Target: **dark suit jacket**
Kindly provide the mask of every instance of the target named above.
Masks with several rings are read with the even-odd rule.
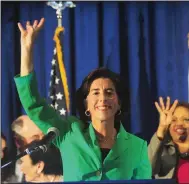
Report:
[[[162,141],[160,141],[155,133],[152,138],[148,147],[148,151],[149,157],[152,167],[152,172],[154,177],[160,179],[167,179],[174,178],[175,173],[175,169],[177,165],[178,156],[175,145],[174,144],[170,139],[166,139]]]

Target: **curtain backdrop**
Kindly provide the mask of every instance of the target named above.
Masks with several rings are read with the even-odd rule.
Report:
[[[188,101],[188,79],[189,57],[188,40],[187,35],[189,32],[189,2],[76,2],[76,9],[64,9],[62,23],[65,28],[63,44],[64,50],[64,60],[67,73],[69,87],[71,98],[71,103],[72,113],[76,115],[75,104],[75,94],[76,90],[80,85],[84,77],[92,70],[100,66],[104,66],[120,74],[123,81],[130,91],[130,112],[123,123],[128,132],[134,133],[138,133],[148,141],[158,126],[158,115],[153,102],[157,100],[159,96],[165,97],[170,96],[172,100],[177,99],[181,101]],[[16,24],[19,20],[23,25],[28,20],[39,19],[44,16],[46,20],[45,25],[38,36],[35,46],[34,59],[34,65],[38,80],[38,84],[41,95],[47,98],[49,87],[51,64],[53,53],[54,44],[53,37],[57,22],[55,10],[46,5],[44,1],[40,2],[12,2],[2,2],[1,47],[1,122],[2,130],[8,139],[8,143],[11,144],[11,131],[10,127],[13,120],[23,113],[22,107],[19,101],[13,78],[20,70],[20,34]]]

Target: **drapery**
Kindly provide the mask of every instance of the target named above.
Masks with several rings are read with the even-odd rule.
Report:
[[[158,115],[153,102],[157,100],[159,96],[165,97],[170,96],[172,100],[177,99],[181,101],[188,101],[189,95],[188,79],[189,57],[188,40],[187,35],[189,32],[189,2],[75,2],[77,8],[64,10],[62,23],[65,29],[63,44],[64,60],[67,73],[69,87],[71,98],[71,108],[72,114],[76,114],[75,103],[75,94],[76,90],[80,85],[84,77],[92,70],[100,66],[104,66],[120,74],[125,86],[130,90],[130,112],[123,123],[128,132],[137,133],[148,141],[158,126]],[[57,22],[55,10],[48,6],[45,1],[31,2],[4,2],[1,3],[2,7],[1,42],[1,126],[2,130],[8,139],[8,144],[11,144],[11,137],[12,135],[10,127],[13,120],[23,113],[22,107],[18,98],[13,78],[20,71],[20,34],[16,24],[19,21],[24,24],[28,20],[40,19],[42,16],[46,19],[44,27],[39,34],[35,44],[34,57],[34,64],[36,73],[38,80],[38,84],[41,95],[47,98],[48,94],[52,56],[54,43],[53,38],[54,32],[57,26]]]

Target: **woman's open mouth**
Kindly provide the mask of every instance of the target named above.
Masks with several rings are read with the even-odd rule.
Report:
[[[182,127],[175,127],[174,130],[177,134],[182,135],[187,134],[187,129]]]
[[[101,106],[97,106],[97,108],[96,106],[97,110],[104,111],[111,109],[111,106],[105,105]]]

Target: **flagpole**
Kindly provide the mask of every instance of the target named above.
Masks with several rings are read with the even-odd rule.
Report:
[[[46,3],[48,4],[46,5],[50,6],[57,11],[56,12],[58,25],[57,27],[56,27],[53,39],[55,41],[55,45],[53,59],[51,62],[52,64],[51,73],[50,86],[50,90],[49,94],[51,106],[58,112],[59,112],[62,117],[67,117],[68,114],[69,116],[70,110],[70,98],[68,84],[67,78],[65,65],[64,62],[64,56],[63,49],[60,37],[60,33],[62,32],[63,33],[64,32],[64,28],[62,25],[62,12],[66,7],[71,8],[76,7],[75,4],[70,1],[68,2],[60,2],[50,1]]]
[[[62,12],[60,10],[60,14],[57,14],[58,23],[58,27],[62,27]]]
[[[74,8],[77,6],[71,1],[64,2],[60,1],[58,3],[55,1],[50,1],[46,3],[48,4],[47,5],[52,7],[52,8],[56,10],[57,17],[58,23],[58,27],[62,27],[62,11],[68,7],[69,8]]]

